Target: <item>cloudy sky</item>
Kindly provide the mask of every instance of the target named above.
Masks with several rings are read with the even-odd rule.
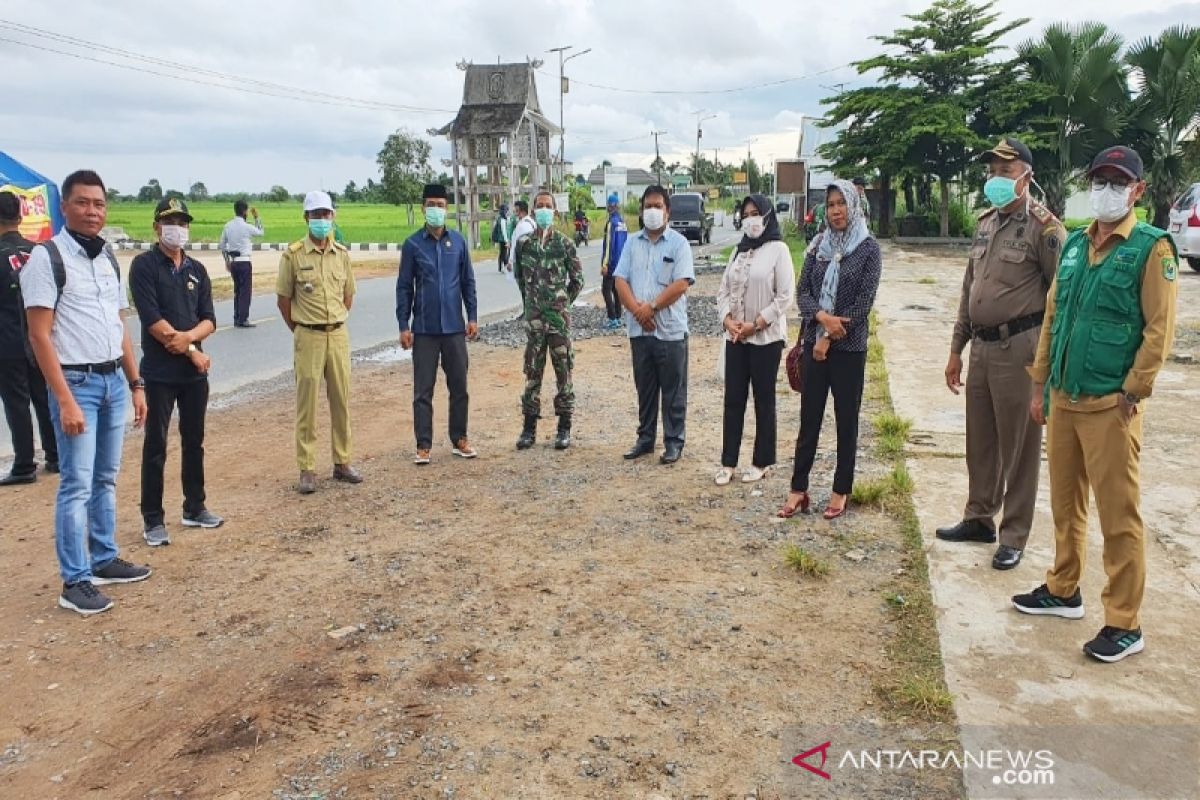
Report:
[[[606,158],[621,166],[647,166],[653,157],[652,129],[668,131],[660,142],[667,161],[684,160],[694,148],[697,116],[716,115],[704,123],[703,150],[738,160],[748,147],[761,162],[794,155],[800,119],[821,113],[820,99],[838,82],[854,87],[869,81],[843,65],[880,51],[870,36],[889,33],[926,0],[840,0],[823,3],[770,0],[743,3],[628,0],[524,0],[520,3],[392,0],[227,2],[167,3],[130,0],[109,4],[38,0],[7,0],[0,11],[0,57],[4,66],[0,107],[0,148],[56,180],[82,165],[98,170],[110,185],[130,194],[152,177],[175,189],[202,179],[211,191],[262,191],[277,183],[296,193],[316,186],[340,191],[347,181],[379,177],[374,158],[387,135],[401,126],[420,132],[452,120],[463,93],[459,59],[481,63],[546,58],[538,78],[542,108],[553,120],[558,117],[557,62],[547,49],[565,45],[591,50],[566,66],[574,82],[565,102],[568,159],[583,173]],[[1030,16],[1033,21],[1010,38],[1014,45],[1054,21],[1102,20],[1131,41],[1177,23],[1200,25],[1200,0],[1003,0],[1005,17]],[[434,140],[435,158],[449,156],[446,140]]]

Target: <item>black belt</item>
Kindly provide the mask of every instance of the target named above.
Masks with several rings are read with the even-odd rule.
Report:
[[[1032,314],[1014,319],[995,327],[972,327],[972,337],[991,342],[1004,340],[1023,332],[1040,326],[1044,319],[1044,310]]]
[[[111,374],[115,372],[120,368],[121,360],[117,360],[95,364],[65,364],[61,365],[61,369],[65,371],[73,371],[100,374]]]
[[[311,330],[323,332],[331,332],[340,328],[345,322],[335,322],[337,323],[321,324],[296,323],[300,326]]]

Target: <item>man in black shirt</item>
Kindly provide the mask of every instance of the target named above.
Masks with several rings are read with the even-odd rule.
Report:
[[[216,329],[210,280],[204,266],[184,253],[192,218],[182,200],[167,197],[156,207],[154,227],[159,242],[157,248],[139,255],[132,263],[130,275],[131,293],[141,321],[143,355],[140,372],[145,381],[148,409],[141,475],[141,509],[145,523],[144,538],[149,546],[169,544],[162,503],[167,434],[175,404],[179,407],[184,502],[182,524],[187,527],[217,528],[224,520],[205,509],[203,447],[205,416],[209,393],[207,374],[212,363],[198,344]]]
[[[29,408],[32,402],[37,419],[47,472],[58,472],[58,450],[49,410],[46,385],[29,349],[18,276],[34,245],[20,234],[19,227],[22,217],[21,201],[12,192],[0,192],[0,395],[12,440],[14,460],[10,474],[0,478],[0,486],[34,483],[36,479],[36,467],[32,420]]]

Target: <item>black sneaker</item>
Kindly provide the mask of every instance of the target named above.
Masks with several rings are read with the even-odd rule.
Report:
[[[116,558],[101,569],[93,570],[92,584],[101,585],[121,583],[130,583],[144,580],[151,575],[151,570],[147,567],[134,565],[120,558]]]
[[[1030,593],[1012,596],[1012,603],[1016,609],[1024,613],[1035,615],[1047,615],[1058,616],[1069,619],[1081,619],[1084,615],[1084,608],[1080,592],[1078,588],[1070,598],[1059,597],[1052,594],[1045,583]]]
[[[207,510],[203,510],[196,514],[189,514],[185,512],[182,516],[181,522],[184,527],[198,527],[206,529],[212,529],[220,527],[224,523],[224,519],[214,514]]]
[[[1122,629],[1105,625],[1094,639],[1082,646],[1084,653],[1106,663],[1114,663],[1128,656],[1142,652],[1144,648],[1144,640],[1140,628],[1132,630]]]
[[[101,613],[110,609],[113,605],[112,600],[96,589],[92,583],[84,581],[71,584],[64,584],[63,590],[58,600],[59,607],[71,610],[85,616]]]

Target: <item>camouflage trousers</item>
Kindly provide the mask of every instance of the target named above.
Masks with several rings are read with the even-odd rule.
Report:
[[[548,354],[556,377],[557,389],[554,405],[556,415],[570,415],[576,405],[572,381],[573,353],[570,337],[548,325],[545,320],[533,319],[527,322],[527,342],[524,359],[525,387],[521,399],[522,410],[525,415],[539,416],[541,404],[541,387]]]

